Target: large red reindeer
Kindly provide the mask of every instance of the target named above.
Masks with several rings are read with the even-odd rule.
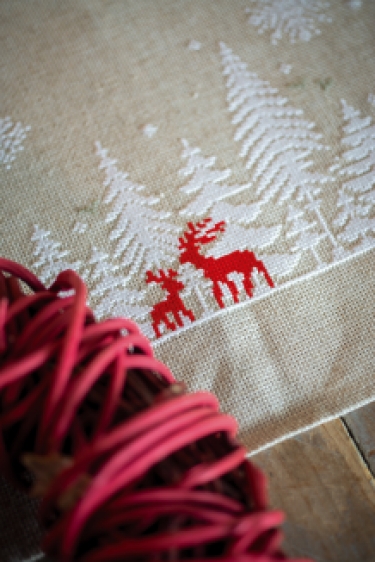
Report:
[[[159,270],[159,275],[155,275],[151,270],[146,271],[146,282],[149,283],[155,282],[161,285],[161,288],[167,291],[167,295],[165,299],[155,304],[152,309],[151,316],[153,321],[152,326],[157,337],[161,337],[159,326],[162,322],[171,330],[176,330],[176,324],[169,319],[168,314],[172,314],[177,324],[182,328],[183,324],[180,313],[188,317],[191,321],[195,320],[194,313],[186,308],[178,293],[185,288],[184,284],[176,279],[178,273],[170,268],[167,273],[163,270]]]
[[[216,300],[220,307],[224,309],[223,293],[219,283],[227,285],[232,295],[234,302],[239,303],[239,292],[234,281],[228,278],[229,274],[236,272],[243,274],[243,286],[248,296],[252,297],[254,287],[251,278],[254,269],[263,274],[269,286],[274,288],[274,284],[265,266],[262,261],[257,259],[253,252],[246,250],[243,251],[237,250],[218,258],[205,256],[200,253],[201,246],[209,243],[217,238],[217,234],[225,231],[226,226],[224,221],[219,222],[210,227],[212,219],[207,218],[202,221],[195,224],[191,222],[187,223],[188,228],[179,239],[180,263],[191,263],[198,269],[202,269],[205,277],[213,282],[213,293]]]

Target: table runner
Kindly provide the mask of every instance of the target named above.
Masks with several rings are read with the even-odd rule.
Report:
[[[73,268],[83,276],[90,290],[90,303],[99,319],[123,314],[135,320],[153,343],[155,352],[190,389],[209,389],[217,395],[223,408],[238,418],[241,438],[251,453],[374,399],[374,364],[375,131],[374,40],[375,4],[370,0],[243,0],[85,1],[6,1],[0,4],[1,49],[0,164],[0,253],[29,267],[48,284],[62,268]],[[22,509],[4,485],[1,489],[1,529],[13,517],[16,536],[0,534],[0,560],[23,560],[37,553],[37,531],[22,513],[23,535],[15,520]]]

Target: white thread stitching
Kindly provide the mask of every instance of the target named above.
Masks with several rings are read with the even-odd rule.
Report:
[[[129,277],[139,272],[142,264],[146,264],[146,268],[161,267],[162,262],[171,261],[175,258],[176,237],[178,230],[176,226],[165,220],[171,216],[170,212],[159,211],[154,208],[160,201],[160,197],[148,197],[142,194],[144,187],[134,183],[127,179],[129,175],[118,170],[116,165],[117,161],[109,158],[107,150],[102,148],[99,142],[96,143],[97,153],[101,159],[99,169],[104,169],[107,175],[103,185],[108,189],[103,202],[111,205],[111,210],[107,213],[106,222],[113,223],[109,238],[116,243],[114,253],[114,258],[120,258],[122,266],[128,269]]]
[[[322,136],[312,131],[314,124],[299,118],[303,112],[286,105],[288,99],[278,96],[277,89],[271,88],[268,82],[260,80],[256,74],[249,72],[246,65],[222,42],[221,51],[224,69],[223,73],[227,78],[229,111],[235,112],[232,122],[237,128],[234,139],[242,142],[240,156],[247,157],[246,167],[252,169],[254,181],[258,180],[257,193],[264,205],[275,198],[279,204],[283,204],[296,194],[298,203],[303,204],[303,210],[297,213],[313,212],[318,220],[311,223],[310,230],[314,227],[319,227],[321,234],[301,231],[291,252],[310,250],[317,262],[317,267],[322,267],[324,263],[317,252],[317,247],[321,240],[328,238],[334,248],[338,245],[337,241],[320,210],[321,201],[318,197],[320,190],[317,184],[323,184],[332,179],[329,175],[309,172],[312,161],[306,160],[316,150],[328,149],[318,142]],[[268,268],[267,256],[261,256]],[[297,255],[294,263],[295,267],[300,259]]]
[[[39,270],[39,275],[43,283],[47,284],[53,282],[56,276],[64,269],[72,269],[76,271],[79,271],[81,267],[81,261],[71,262],[67,261],[66,259],[70,252],[61,249],[61,244],[50,239],[50,231],[43,230],[37,225],[35,225],[33,234],[31,239],[35,244],[33,255],[38,259],[33,263],[33,267]]]
[[[26,133],[32,128],[29,126],[24,127],[19,121],[15,125],[12,121],[9,116],[0,119],[0,164],[5,164],[6,169],[10,169],[12,163],[16,158],[17,153],[24,150],[23,142],[26,137]]]
[[[330,3],[323,0],[249,0],[256,5],[246,9],[246,13],[250,14],[248,21],[250,24],[258,28],[258,33],[262,34],[265,32],[272,31],[271,38],[271,44],[276,45],[285,35],[289,36],[290,43],[295,43],[298,41],[309,41],[315,35],[319,35],[321,32],[316,23],[329,23],[333,20],[323,12],[330,6]]]
[[[240,185],[229,185],[225,182],[231,174],[231,169],[219,170],[212,169],[216,161],[215,157],[204,157],[199,148],[192,148],[186,139],[182,140],[184,149],[181,156],[187,160],[187,164],[179,173],[182,177],[192,176],[187,184],[180,188],[181,192],[187,195],[198,193],[196,197],[179,213],[183,216],[205,216],[208,212],[213,220],[234,219],[238,222],[244,224],[248,224],[258,217],[260,211],[261,204],[257,202],[252,205],[240,205],[236,206],[221,202],[232,195],[236,195],[251,188],[251,183]]]
[[[375,237],[370,235],[375,233],[375,219],[370,216],[375,204],[375,128],[370,117],[361,118],[360,112],[342,100],[343,119],[345,123],[343,130],[346,134],[341,141],[344,149],[342,159],[330,169],[339,170],[339,175],[346,177],[338,193],[338,207],[340,211],[334,222],[335,227],[344,228],[337,238],[344,243],[356,243],[355,250],[365,249],[375,245]],[[344,255],[350,250],[341,250],[337,257]]]
[[[235,307],[237,308],[241,308],[252,305],[253,303],[268,297],[268,294],[254,296],[251,300],[247,300],[234,305],[229,306],[223,309],[216,310],[215,312],[207,317],[201,317],[194,322],[193,327],[195,328],[222,315],[227,314],[229,310]],[[321,271],[319,269],[300,276],[277,286],[272,290],[271,294],[286,290],[294,285],[305,282],[321,274]],[[169,333],[152,344],[154,349],[163,343],[175,337],[179,337],[182,333],[191,328],[191,326],[185,326],[177,331]],[[352,259],[355,259],[371,250],[367,248],[360,251],[353,255],[348,255],[341,259],[340,264],[342,264]],[[325,268],[325,273],[337,266],[337,263],[329,263]]]
[[[222,42],[221,49],[224,76],[228,76],[227,80],[229,112],[235,112],[232,121],[237,127],[234,139],[242,142],[240,157],[247,157],[246,167],[253,170],[252,176],[254,181],[259,180],[258,194],[262,194],[264,203],[277,195],[284,202],[303,186],[327,182],[330,178],[322,174],[308,172],[311,162],[306,160],[314,150],[326,148],[318,141],[322,136],[311,131],[315,124],[299,118],[304,112],[285,105],[288,100],[277,95],[277,89],[271,88],[268,82],[259,79],[257,75],[248,71],[246,65]]]

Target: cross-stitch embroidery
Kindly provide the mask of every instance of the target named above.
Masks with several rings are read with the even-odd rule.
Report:
[[[227,285],[231,293],[235,304],[239,302],[239,293],[235,283],[230,279],[229,275],[233,273],[239,273],[243,275],[243,286],[248,296],[252,298],[254,286],[252,282],[251,277],[253,270],[263,274],[269,286],[274,288],[274,284],[265,266],[261,261],[256,259],[254,253],[248,250],[240,251],[238,250],[222,256],[218,258],[204,256],[200,251],[202,245],[208,244],[216,239],[218,232],[224,232],[226,224],[222,221],[211,226],[211,219],[209,218],[195,224],[188,222],[188,228],[179,239],[180,261],[182,264],[187,263],[191,263],[197,268],[203,270],[204,276],[212,281],[213,285],[213,294],[219,306],[224,309],[223,293],[220,284]]]
[[[263,295],[292,276],[304,256],[309,256],[310,271],[322,269],[332,262],[375,245],[374,197],[375,173],[374,155],[375,137],[374,126],[370,117],[362,118],[357,110],[342,102],[343,129],[342,150],[327,173],[311,171],[313,152],[325,149],[320,135],[313,130],[314,124],[303,119],[301,110],[295,109],[266,82],[261,80],[225,45],[220,45],[228,91],[228,103],[235,127],[234,140],[241,143],[239,154],[249,171],[249,182],[230,183],[231,170],[217,168],[215,157],[204,155],[200,149],[183,140],[182,158],[184,162],[178,175],[186,180],[179,188],[178,211],[161,209],[161,197],[148,195],[145,187],[132,182],[100,144],[96,144],[101,168],[105,172],[103,205],[107,210],[105,221],[108,231],[106,251],[92,247],[92,255],[84,267],[81,260],[69,260],[69,253],[50,237],[50,233],[36,226],[34,236],[36,261],[34,265],[45,281],[66,267],[77,268],[91,287],[92,305],[98,316],[125,315],[137,321],[147,336],[159,338],[219,312],[244,300]],[[325,215],[323,186],[335,178],[341,179],[337,194],[337,217],[328,221]],[[77,222],[73,234],[83,236],[87,229]],[[278,208],[283,214],[283,223],[271,221]],[[167,294],[161,299],[154,286],[160,286]],[[241,204],[235,197],[244,194]]]
[[[250,0],[253,5],[245,10],[251,15],[248,20],[250,24],[258,28],[258,33],[261,34],[265,32],[271,31],[271,43],[275,45],[285,36],[288,36],[291,43],[295,43],[298,41],[309,41],[312,37],[321,33],[318,23],[329,23],[333,20],[325,13],[331,4],[323,0]]]

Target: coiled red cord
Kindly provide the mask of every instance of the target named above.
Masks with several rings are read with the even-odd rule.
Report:
[[[266,510],[265,480],[261,472],[245,459],[245,450],[234,439],[237,425],[234,419],[219,412],[216,398],[205,391],[187,395],[183,384],[176,382],[167,367],[154,358],[151,346],[134,323],[125,319],[112,319],[97,323],[86,303],[86,286],[74,271],[63,271],[48,290],[28,269],[8,260],[0,259],[0,470],[16,483],[43,496],[39,515],[47,530],[43,545],[46,552],[60,561],[104,562],[119,561],[145,562],[174,561],[270,562],[287,559],[280,551],[282,512]],[[20,282],[27,286],[28,295],[23,292]]]

